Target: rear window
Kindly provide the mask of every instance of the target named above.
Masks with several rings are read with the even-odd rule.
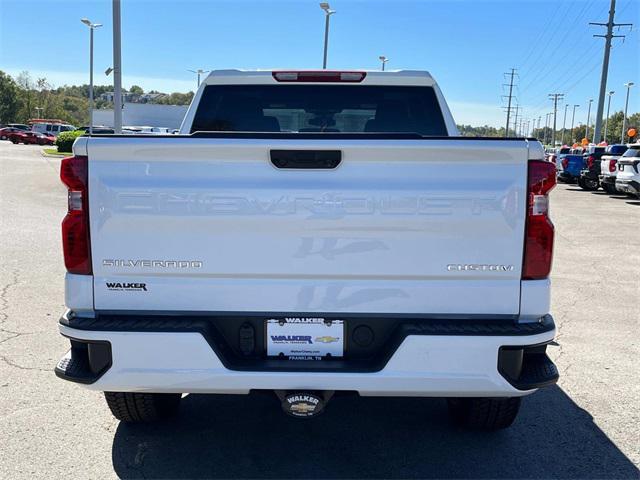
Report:
[[[415,133],[426,136],[446,136],[448,132],[433,87],[326,85],[215,85],[206,87],[197,109],[191,131],[261,132],[312,133]]]
[[[631,147],[624,153],[622,157],[627,158],[629,157],[640,158],[640,147]]]

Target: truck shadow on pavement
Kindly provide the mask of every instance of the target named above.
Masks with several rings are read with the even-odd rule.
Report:
[[[115,473],[122,478],[469,478],[638,478],[638,471],[633,464],[594,423],[589,413],[577,406],[557,385],[524,399],[519,417],[510,429],[494,433],[470,432],[453,428],[448,422],[445,401],[440,399],[335,397],[328,405],[326,413],[314,420],[299,420],[285,416],[274,396],[191,395],[184,398],[180,415],[167,423],[152,425],[119,425],[113,442],[112,457]]]

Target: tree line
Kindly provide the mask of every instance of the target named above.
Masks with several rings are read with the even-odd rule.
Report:
[[[27,70],[22,72],[14,79],[0,69],[0,125],[8,123],[24,123],[31,118],[56,118],[77,126],[87,125],[89,120],[88,109],[89,85],[64,86],[55,88],[44,78],[33,79]],[[505,137],[505,127],[458,125],[458,130],[462,136],[477,137]],[[606,139],[608,143],[616,143],[620,141],[623,116],[623,111],[618,111],[609,117],[607,126]],[[566,144],[579,143],[586,135],[586,125],[579,125],[573,129],[559,129],[556,133],[556,140]],[[193,98],[194,92],[181,93],[175,92],[156,99],[152,103],[171,105],[188,105]],[[95,108],[113,108],[112,103],[99,97],[104,93],[112,92],[114,88],[110,85],[94,85]],[[532,135],[542,141],[546,139],[548,144],[552,143],[552,128],[533,129]],[[640,127],[640,113],[634,113],[627,120],[627,126]],[[141,95],[145,92],[140,86],[132,85],[129,89],[130,93]],[[593,124],[590,128],[590,136],[593,136]],[[160,92],[151,89],[151,94]],[[510,130],[509,135],[515,136],[514,132]]]
[[[55,87],[45,78],[33,78],[27,70],[22,72],[14,78],[0,69],[0,125],[8,123],[25,123],[32,118],[54,118],[78,126],[86,125],[89,121],[89,84]],[[188,105],[193,97],[193,92],[182,93],[175,92],[156,99],[151,103],[174,105]],[[113,91],[113,86],[109,85],[94,85],[95,109],[113,108],[113,104],[99,97],[103,94]],[[143,94],[144,90],[140,86],[132,85],[129,93]],[[161,93],[156,91],[151,91],[147,93]]]

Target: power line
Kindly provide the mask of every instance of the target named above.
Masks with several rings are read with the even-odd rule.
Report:
[[[523,89],[523,91],[527,91],[532,85],[536,84],[538,79],[543,75],[543,78],[553,71],[554,73],[554,77],[557,77],[556,69],[557,65],[548,61],[546,68],[544,65],[537,69],[536,74],[526,85]],[[566,49],[566,44],[565,42],[570,34],[575,33],[569,28],[563,28],[564,34],[560,39],[555,49],[549,54],[550,58],[553,58],[556,52],[560,49]],[[588,9],[593,1],[585,4],[580,12],[572,19],[572,23],[577,24],[586,14]],[[576,57],[582,58],[584,56],[580,54]]]

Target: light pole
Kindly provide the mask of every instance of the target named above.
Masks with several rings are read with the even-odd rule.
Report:
[[[571,143],[573,143],[573,136],[572,138],[574,126],[575,114],[576,108],[577,108],[581,105],[575,104],[573,106],[573,110],[571,123],[570,138]]]
[[[323,65],[323,69],[327,69],[327,58],[328,42],[329,30],[330,16],[337,12],[330,9],[329,3],[325,2],[321,2],[320,5],[321,9],[325,11],[325,23],[324,44]]]
[[[564,142],[565,136],[565,128],[566,122],[567,110],[569,106],[567,103],[565,106],[565,108],[563,120],[562,134],[562,138],[561,142],[563,146],[566,143]]]
[[[122,86],[121,55],[121,5],[120,0],[112,0],[113,30],[113,58],[114,92],[114,130],[116,134],[122,134]]]
[[[383,56],[379,56],[379,58],[381,62],[381,70],[384,71],[385,71],[385,65],[389,60],[386,56],[382,55]]]
[[[102,26],[102,24],[98,23],[92,23],[88,18],[82,18],[81,22],[89,27],[90,33],[90,63],[89,86],[89,134],[92,135],[93,121],[94,99],[93,84],[93,54],[94,34],[94,30]]]
[[[611,98],[615,91],[609,91],[608,94],[608,101],[606,117],[605,122],[604,135],[603,139],[606,143],[607,141],[607,137],[608,121],[610,108]]]
[[[588,141],[589,133],[590,115],[591,104],[592,104],[594,100],[592,99],[589,100],[588,109],[588,115],[587,120],[585,137]]]
[[[201,81],[201,76],[202,74],[210,72],[211,71],[200,69],[196,70],[188,70],[189,72],[196,73],[197,75],[197,87],[199,88]]]
[[[630,88],[634,86],[634,82],[629,82],[624,84],[624,85],[627,89],[625,105],[621,135],[621,139],[620,143],[624,143],[624,138],[626,125],[626,121],[628,105]]]

